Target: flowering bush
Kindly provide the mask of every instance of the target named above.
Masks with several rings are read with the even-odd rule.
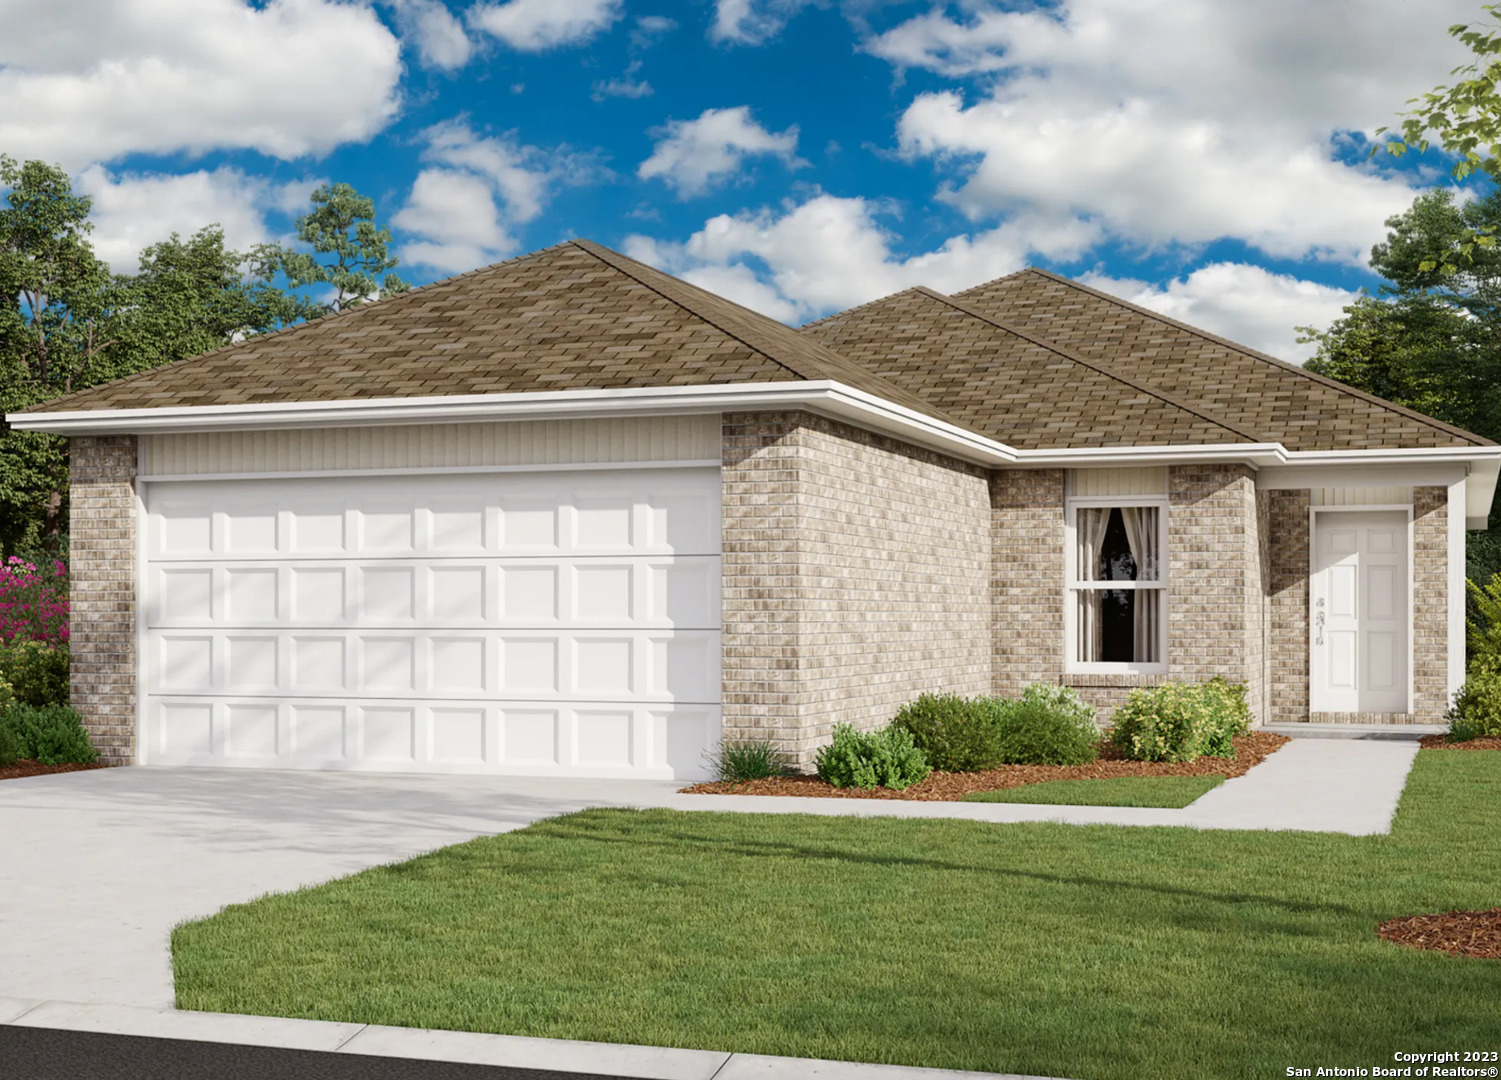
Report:
[[[54,561],[50,570],[45,570],[18,556],[11,556],[0,568],[0,643],[9,644],[19,640],[32,640],[52,644],[67,644],[69,635],[67,567],[62,561]]]

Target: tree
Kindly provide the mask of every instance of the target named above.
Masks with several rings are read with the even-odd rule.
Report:
[[[176,235],[143,251],[137,275],[113,275],[88,243],[90,200],[73,192],[67,174],[55,166],[0,157],[0,189],[7,189],[0,211],[0,368],[0,412],[12,412],[81,389],[211,350],[236,339],[293,322],[304,306],[256,273],[251,255],[226,249],[221,229],[210,225],[185,240]],[[62,551],[67,541],[67,441],[55,436],[10,430],[0,423],[0,554]]]
[[[1376,294],[1361,295],[1327,331],[1304,327],[1302,340],[1316,342],[1319,350],[1306,368],[1501,443],[1501,248],[1475,247],[1464,257],[1459,252],[1477,231],[1501,227],[1501,191],[1459,206],[1448,189],[1420,193],[1410,209],[1387,220],[1388,238],[1371,249],[1370,267],[1385,279]],[[1487,581],[1501,566],[1501,520],[1493,513],[1488,531],[1467,533],[1467,572],[1472,581]]]
[[[391,271],[400,261],[388,253],[392,238],[388,229],[374,225],[374,201],[360,194],[347,183],[324,184],[312,193],[313,210],[296,221],[299,238],[313,247],[313,253],[301,252],[266,243],[255,248],[255,270],[267,280],[278,270],[284,273],[292,290],[319,284],[331,284],[336,291],[332,302],[306,302],[301,313],[308,318],[365,303],[379,292],[391,295],[407,290],[406,282]],[[334,255],[333,263],[320,261],[318,255]]]

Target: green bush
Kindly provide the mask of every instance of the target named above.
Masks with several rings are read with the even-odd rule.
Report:
[[[816,761],[818,777],[834,786],[869,789],[879,786],[901,790],[926,778],[932,771],[923,754],[916,746],[910,733],[903,728],[891,727],[880,731],[859,732],[847,724],[836,724],[832,744],[819,750]]]
[[[35,640],[19,641],[4,649],[0,656],[0,678],[6,679],[12,686],[17,700],[32,706],[65,705],[69,699],[69,650],[66,644],[51,645]]]
[[[1186,762],[1205,756],[1229,757],[1233,754],[1231,738],[1242,718],[1248,723],[1249,713],[1242,717],[1235,703],[1243,704],[1243,688],[1222,681],[1196,685],[1171,683],[1155,687],[1133,690],[1126,703],[1116,710],[1113,720],[1112,744],[1128,757],[1136,760]]]
[[[1246,700],[1247,686],[1243,683],[1232,683],[1222,676],[1215,676],[1198,687],[1213,717],[1213,730],[1204,742],[1201,752],[1206,756],[1231,757],[1234,753],[1232,740],[1235,736],[1247,734],[1251,728],[1251,713]]]
[[[1098,756],[1099,730],[1095,723],[1093,709],[1083,702],[1072,688],[1045,684],[1035,684],[1026,688],[1020,700],[1009,702],[995,712],[1002,761],[1009,764],[1077,765],[1094,761]]]
[[[4,723],[0,721],[0,769],[13,765],[21,755],[21,745],[19,737]]]
[[[98,759],[78,715],[71,707],[64,705],[37,707],[18,702],[11,705],[0,718],[0,726],[5,728],[16,744],[18,756],[50,765],[73,763],[90,764]]]
[[[902,706],[893,719],[890,727],[905,730],[933,769],[951,772],[975,771],[992,768],[1001,763],[1001,749],[996,721],[997,703],[994,699],[966,699],[953,694],[924,693],[914,700]]]
[[[712,761],[719,781],[737,782],[790,775],[792,771],[791,762],[783,752],[769,739],[725,741]]]
[[[1457,693],[1446,717],[1449,724],[1448,740],[1455,742],[1481,737],[1501,737],[1501,658],[1482,655],[1469,665],[1465,682]]]

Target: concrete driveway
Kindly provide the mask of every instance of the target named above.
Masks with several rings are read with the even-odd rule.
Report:
[[[1244,777],[1230,781],[1185,809],[1165,809],[677,794],[678,782],[434,776],[172,768],[118,768],[0,782],[0,998],[161,1007],[173,1005],[168,942],[171,928],[183,920],[210,915],[225,905],[325,881],[482,835],[508,831],[544,818],[593,806],[651,806],[729,812],[958,818],[993,822],[1058,821],[1076,824],[1333,831],[1367,835],[1387,832],[1417,746],[1413,741],[1354,743],[1298,738]]]
[[[174,1004],[167,939],[173,925],[264,894],[321,882],[482,835],[506,831],[590,805],[654,804],[680,786],[670,781],[604,782],[266,771],[118,768],[0,782],[0,997],[166,1007]]]

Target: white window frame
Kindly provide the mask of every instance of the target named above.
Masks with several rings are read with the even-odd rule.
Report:
[[[1113,495],[1109,496],[1070,496],[1065,500],[1064,637],[1065,672],[1071,674],[1121,674],[1162,675],[1168,673],[1169,577],[1168,528],[1169,502],[1168,496]],[[1159,581],[1151,583],[1116,581],[1107,583],[1083,582],[1078,579],[1076,517],[1078,508],[1109,508],[1132,507],[1155,507],[1159,509],[1158,520]],[[1073,596],[1083,588],[1100,588],[1160,591],[1158,655],[1163,659],[1158,663],[1110,662],[1079,661],[1077,654],[1076,609]]]

